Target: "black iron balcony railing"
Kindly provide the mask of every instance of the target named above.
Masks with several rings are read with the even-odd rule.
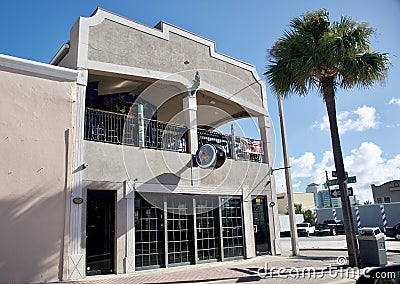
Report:
[[[147,148],[151,148],[165,150],[180,152],[188,152],[187,141],[187,131],[186,127],[143,118],[143,142],[139,138],[139,127],[138,118],[133,116],[115,113],[96,109],[86,108],[85,119],[84,139],[94,141],[135,146],[143,146]]]
[[[229,135],[213,131],[202,130],[200,128],[198,131],[198,139],[199,147],[205,144],[217,144],[221,146],[226,150],[227,158],[231,159],[246,160],[254,162],[263,162],[263,146],[262,141],[248,138],[239,137],[235,136],[233,140],[231,135]]]
[[[167,123],[161,122],[156,120],[144,119],[145,147],[148,148],[167,150],[179,152],[188,152],[187,141],[187,128],[183,126]]]
[[[100,110],[90,108],[86,108],[85,117],[84,139],[87,140],[126,145],[164,150],[187,153],[188,152],[188,130],[185,126],[172,124],[150,119],[143,119],[143,126],[142,135],[139,135],[139,121],[137,117]],[[198,139],[199,147],[207,143],[214,144],[218,144],[224,148],[228,158],[232,159],[245,160],[256,162],[262,162],[263,158],[263,147],[262,141],[248,138],[238,137],[234,136],[234,143],[231,135],[223,134],[218,132],[198,129]]]

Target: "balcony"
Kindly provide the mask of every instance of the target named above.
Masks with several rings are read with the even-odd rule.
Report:
[[[87,140],[107,143],[120,144],[139,147],[141,144],[139,133],[139,123],[138,118],[133,116],[94,109],[86,108],[85,117],[85,122],[84,139]],[[187,141],[187,128],[184,126],[172,124],[144,118],[143,123],[144,135],[142,144],[145,148],[149,148],[186,153],[188,152]]]
[[[86,108],[85,117],[84,139],[86,140],[107,143],[117,144],[161,150],[185,153],[189,153],[188,140],[188,129],[184,126],[143,118],[143,121],[139,121],[138,117],[130,115],[122,114],[90,108]],[[229,135],[213,131],[198,129],[198,139],[199,147],[205,144],[219,144],[224,148],[228,159],[234,159],[255,162],[262,162],[263,158],[263,141]]]

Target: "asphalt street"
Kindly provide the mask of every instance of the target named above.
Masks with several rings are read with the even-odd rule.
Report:
[[[347,256],[346,244],[345,235],[338,235],[336,236],[321,236],[299,237],[299,241],[300,255],[310,257],[334,257]],[[387,257],[389,263],[400,263],[400,241],[396,241],[393,239],[386,239]],[[281,242],[282,256],[291,256],[291,241],[290,237],[282,237]]]

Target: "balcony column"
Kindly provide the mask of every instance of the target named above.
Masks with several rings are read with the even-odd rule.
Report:
[[[269,165],[269,171],[265,174],[269,176],[268,178],[270,182],[267,187],[267,191],[268,215],[268,222],[270,230],[271,253],[274,255],[281,255],[280,238],[280,232],[278,218],[277,198],[276,193],[274,176],[272,174],[271,170],[273,167],[273,161],[271,131],[271,127],[270,118],[264,115],[258,117],[258,122],[260,133],[260,137],[263,144],[263,162]]]
[[[197,101],[196,92],[192,95],[189,89],[187,95],[183,99],[183,111],[185,119],[185,124],[189,130],[188,133],[188,142],[189,152],[193,155],[195,155],[198,149],[197,121]],[[199,169],[192,166],[191,176],[192,180],[192,186],[199,186]]]
[[[134,182],[127,180],[124,183],[124,197],[126,201],[126,249],[125,253],[126,253],[124,260],[124,265],[125,273],[131,273],[135,272],[135,222],[134,218],[135,204],[135,186]]]

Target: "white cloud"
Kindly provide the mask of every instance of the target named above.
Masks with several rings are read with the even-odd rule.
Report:
[[[276,171],[273,173],[275,181],[276,191],[278,193],[286,192],[286,186],[285,175],[285,171],[281,170],[283,171]]]
[[[361,203],[366,200],[373,201],[371,188],[371,184],[379,185],[387,181],[395,179],[400,177],[400,154],[388,159],[384,158],[382,150],[379,146],[371,142],[363,142],[358,148],[351,150],[350,154],[344,157],[345,170],[348,171],[350,176],[357,176],[357,183],[352,184],[355,194],[359,196]],[[314,154],[307,152],[298,158],[291,158],[293,191],[297,191],[295,185],[303,192],[307,184],[313,182],[321,184],[325,182],[325,169],[330,174],[334,168],[333,153],[327,150],[320,161],[316,162]],[[284,175],[284,171],[280,172],[276,184],[278,193],[286,190]]]
[[[365,105],[360,107],[353,111],[347,111],[337,114],[337,118],[339,131],[340,135],[350,131],[356,131],[360,132],[378,127],[378,122],[376,110],[374,107],[370,107]],[[321,130],[329,130],[329,122],[328,117],[326,114],[321,121],[313,123],[313,127],[319,128]]]
[[[358,149],[352,149],[350,156],[345,157],[344,161],[345,167],[351,170],[351,174],[357,176],[357,187],[364,188],[370,188],[370,184],[381,184],[389,180],[397,179],[400,175],[400,154],[399,154],[392,158],[388,159],[383,158],[381,148],[377,145],[371,142],[363,142]]]
[[[400,98],[396,98],[392,97],[389,102],[388,104],[392,104],[399,105],[400,107]]]
[[[305,152],[302,156],[297,159],[296,159],[292,157],[290,159],[289,158],[292,172],[292,177],[294,178],[298,178],[307,177],[311,175],[313,170],[313,166],[315,162],[315,158],[314,154],[310,152]]]

